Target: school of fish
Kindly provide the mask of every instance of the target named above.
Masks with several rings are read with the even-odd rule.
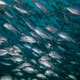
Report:
[[[80,2],[79,0],[73,1],[75,0],[0,0],[0,80],[80,80]]]

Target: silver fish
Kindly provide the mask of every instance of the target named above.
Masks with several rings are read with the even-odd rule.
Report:
[[[6,11],[4,12],[6,16],[10,18],[15,18],[8,12]]]
[[[12,80],[12,77],[9,75],[4,75],[6,76],[2,76],[0,79],[1,80]]]
[[[45,28],[50,32],[52,33],[56,33],[58,31],[57,28],[53,27],[55,26],[49,25]]]
[[[28,12],[27,11],[20,8],[16,6],[13,7],[18,11],[23,14],[28,14]]]
[[[49,39],[49,37],[46,32],[45,32],[39,28],[36,28],[34,31],[41,37],[44,39]]]
[[[32,43],[36,43],[36,40],[32,37],[24,35],[21,37],[21,41],[26,42]]]
[[[68,41],[70,41],[76,43],[76,41],[71,38],[71,37],[64,32],[61,32],[57,35],[60,37]]]
[[[80,15],[80,9],[79,9],[75,7],[66,7],[67,10],[71,13],[76,15]]]
[[[8,23],[4,23],[6,24],[3,24],[3,27],[7,28],[7,29],[15,32],[19,32],[15,29],[17,28],[14,28],[14,26]]]
[[[6,50],[0,49],[0,56],[4,56],[4,55],[8,54],[8,51]]]
[[[0,5],[4,6],[7,5],[9,5],[3,1],[0,1]]]
[[[45,13],[48,12],[48,11],[42,3],[38,1],[34,0],[32,0],[36,6],[40,9]]]

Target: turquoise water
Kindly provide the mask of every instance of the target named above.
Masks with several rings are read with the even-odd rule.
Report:
[[[0,5],[0,80],[80,80],[80,35],[80,2],[79,0],[73,1],[75,0],[1,0]],[[4,4],[1,3],[3,2]]]

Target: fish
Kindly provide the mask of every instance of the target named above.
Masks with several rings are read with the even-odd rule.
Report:
[[[32,0],[37,7],[42,11],[44,15],[47,19],[49,21],[51,20],[47,17],[51,16],[49,15],[52,14],[49,10],[47,10],[44,4],[36,0]]]
[[[49,39],[49,37],[46,32],[40,29],[41,28],[37,28],[34,30],[36,34],[37,33],[41,38],[45,39]]]
[[[42,11],[45,13],[48,12],[48,11],[42,3],[38,1],[34,0],[32,0],[37,7]]]
[[[12,79],[11,75],[7,75],[0,77],[0,80],[12,80]]]
[[[45,78],[46,80],[46,76],[40,73],[39,73],[35,76],[39,77],[39,78],[44,80]]]
[[[32,30],[34,30],[34,27],[28,20],[25,22],[28,27]]]
[[[7,5],[9,5],[3,1],[0,1],[0,5],[4,6]]]
[[[28,73],[37,73],[37,70],[31,67],[26,67],[22,70]]]
[[[69,41],[75,43],[77,42],[74,40],[68,35],[64,32],[60,32],[59,34],[58,32],[58,36],[66,40],[67,41]]]
[[[3,27],[7,28],[7,29],[12,31],[17,32],[16,28],[14,28],[14,26],[8,23],[5,23],[4,25],[3,23]]]
[[[50,25],[46,26],[46,28],[49,32],[54,33],[56,33],[58,31],[57,28],[56,29],[53,25]]]
[[[66,7],[67,10],[71,13],[75,15],[80,15],[80,9],[79,9],[76,7]]]
[[[6,50],[0,49],[0,56],[4,56],[4,55],[8,54],[8,51]]]
[[[0,45],[4,43],[5,42],[7,42],[7,38],[6,38],[2,36],[0,36]]]
[[[21,41],[26,42],[32,43],[36,43],[36,41],[33,37],[29,37],[29,36],[24,35],[21,37]]]
[[[14,18],[9,12],[5,11],[4,14],[9,18]]]
[[[48,55],[52,58],[57,59],[61,59],[64,58],[60,55],[58,55],[60,54],[55,51],[51,51]]]
[[[16,6],[13,7],[18,11],[23,14],[28,14],[28,12],[27,11],[20,8]]]

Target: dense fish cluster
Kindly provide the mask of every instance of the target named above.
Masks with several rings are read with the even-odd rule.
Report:
[[[80,80],[80,1],[78,0],[0,0],[0,80]]]

